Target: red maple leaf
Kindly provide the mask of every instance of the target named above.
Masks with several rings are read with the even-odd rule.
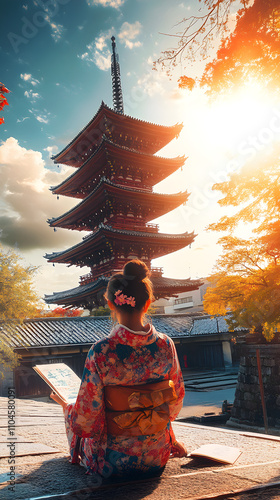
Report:
[[[0,111],[5,107],[3,106],[9,105],[9,104],[5,96],[1,93],[0,94]],[[7,93],[11,92],[0,82],[0,92]],[[0,120],[0,125],[5,123],[3,117],[1,117]]]
[[[10,89],[9,91],[0,81],[0,92],[9,93],[10,93]]]

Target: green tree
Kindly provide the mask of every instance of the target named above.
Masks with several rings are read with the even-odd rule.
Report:
[[[22,263],[22,258],[13,250],[6,251],[0,245],[0,321],[11,321],[10,324],[14,331],[16,337],[16,324],[26,318],[31,317],[35,314],[39,305],[39,299],[36,293],[33,289],[32,280],[37,268],[33,266],[27,266]],[[5,366],[15,367],[18,361],[18,357],[13,351],[4,335],[0,330],[0,362]]]
[[[100,306],[99,308],[95,309],[92,310],[90,314],[92,316],[110,316],[111,311],[110,311],[109,307],[105,306]]]

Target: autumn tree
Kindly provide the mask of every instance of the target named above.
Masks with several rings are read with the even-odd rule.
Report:
[[[33,266],[28,266],[24,265],[18,253],[12,250],[6,251],[0,245],[0,321],[5,321],[12,320],[11,327],[18,322],[28,317],[32,317],[36,312],[39,305],[39,299],[36,293],[33,289],[32,281],[36,268]],[[0,332],[0,364],[12,367],[16,366],[18,358],[9,345],[4,335]],[[14,335],[16,335],[16,328],[14,328]]]
[[[208,290],[205,297],[205,308],[210,313],[225,314],[229,309],[232,313],[233,324],[262,332],[268,341],[273,338],[273,333],[280,323],[280,204],[279,200],[280,182],[279,149],[275,147],[272,153],[261,158],[256,162],[247,163],[240,172],[232,174],[227,182],[215,184],[213,188],[221,191],[223,197],[219,202],[221,206],[237,206],[237,211],[229,216],[224,216],[216,223],[209,225],[211,230],[229,233],[218,241],[223,245],[224,252],[216,265],[217,272],[209,279],[215,284],[214,288]],[[235,230],[241,226],[251,235],[248,239],[243,239],[233,236]]]
[[[179,65],[189,69],[192,63],[200,59],[206,62],[202,76],[191,78],[187,75],[180,76],[179,87],[192,89],[195,83],[206,87],[213,93],[223,93],[238,86],[247,79],[255,79],[271,89],[278,90],[280,76],[280,8],[278,0],[239,0],[199,0],[201,7],[198,14],[182,19],[177,25],[178,31],[174,34],[168,34],[177,42],[176,46],[163,52],[154,65],[154,69],[161,67],[171,74],[173,69]]]
[[[61,307],[55,307],[57,308],[46,310],[38,310],[38,312],[37,316],[46,318],[47,317],[78,317],[82,315],[84,310],[79,308],[75,309],[69,309]]]
[[[216,272],[209,279],[214,286],[208,289],[205,298],[205,310],[212,314],[225,314],[230,312],[229,323],[231,327],[241,326],[262,332],[267,340],[271,340],[280,322],[280,207],[279,196],[280,180],[279,147],[271,144],[272,154],[255,157],[254,162],[248,163],[238,172],[232,173],[226,182],[215,184],[212,188],[220,191],[223,196],[219,203],[225,207],[237,207],[234,215],[222,217],[220,221],[211,225],[210,229],[228,234],[219,240],[223,247],[223,252],[216,264]],[[242,87],[244,82],[255,81],[264,88],[277,95],[279,91],[280,76],[280,6],[278,0],[259,0],[239,2],[239,10],[234,13],[234,8],[238,3],[233,0],[205,0],[200,4],[204,7],[198,15],[183,19],[179,25],[183,29],[177,35],[178,42],[177,47],[164,52],[156,63],[170,72],[182,60],[189,64],[193,60],[199,56],[205,59],[211,56],[214,47],[218,39],[218,47],[212,58],[205,66],[203,75],[194,79],[184,74],[179,80],[179,86],[191,90],[196,83],[208,89],[214,98],[218,95],[232,93],[233,89]],[[247,228],[248,238],[237,237],[239,227]]]
[[[220,239],[224,251],[216,264],[217,272],[208,279],[213,286],[208,288],[204,298],[204,308],[211,315],[225,315],[230,313],[227,320],[229,325],[232,330],[240,326],[261,334],[269,341],[273,340],[275,329],[280,325],[280,267],[279,263],[280,253],[271,253],[267,251],[266,247],[261,245],[254,238],[250,241],[232,236],[228,236]]]

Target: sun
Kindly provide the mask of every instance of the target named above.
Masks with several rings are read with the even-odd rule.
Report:
[[[234,93],[226,98],[221,99],[208,105],[205,111],[205,122],[204,126],[209,139],[213,145],[223,149],[230,148],[238,151],[242,145],[246,144],[257,149],[262,150],[268,145],[279,139],[280,127],[280,108],[275,99],[267,90],[262,88],[257,82],[248,81]]]

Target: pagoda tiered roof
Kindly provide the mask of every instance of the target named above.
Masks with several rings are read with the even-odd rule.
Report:
[[[192,243],[195,237],[194,233],[170,234],[146,232],[113,228],[108,225],[100,224],[97,230],[93,231],[89,236],[84,237],[81,242],[66,250],[45,255],[49,262],[56,263],[67,263],[71,265],[84,266],[92,266],[99,263],[104,259],[112,259],[115,251],[122,252],[128,260],[130,255],[134,255],[141,259],[144,254],[150,260],[178,250]]]
[[[75,288],[60,292],[55,292],[51,295],[45,295],[45,301],[49,304],[56,304],[71,307],[83,306],[83,307],[91,309],[93,306],[97,307],[105,304],[104,294],[109,280],[109,278],[101,277],[95,281],[86,285],[75,287]],[[160,276],[156,277],[151,277],[155,299],[166,298],[174,296],[177,296],[177,294],[187,290],[190,291],[195,290],[203,283],[199,280],[183,279],[172,279]]]
[[[185,160],[185,156],[181,156],[174,158],[165,158],[132,150],[126,147],[115,144],[104,136],[102,141],[98,147],[85,162],[66,179],[61,183],[51,189],[54,194],[80,198],[85,198],[97,185],[103,176],[115,181],[119,178],[124,184],[136,187],[138,185],[151,187],[160,182],[184,164]],[[125,178],[126,171],[133,172],[135,177],[134,179]]]
[[[55,163],[61,163],[76,167],[80,167],[86,160],[98,147],[104,135],[116,143],[128,147],[128,148],[153,154],[160,150],[179,134],[182,128],[182,124],[177,124],[173,126],[163,126],[136,119],[128,115],[118,113],[108,106],[102,101],[101,105],[94,117],[90,121],[62,151],[52,157]]]
[[[151,192],[138,188],[133,188],[114,183],[103,177],[97,186],[86,198],[73,208],[59,217],[48,220],[51,227],[59,227],[80,230],[91,230],[95,228],[107,218],[110,224],[116,227],[121,219],[116,212],[121,210],[121,213],[130,212],[132,216],[131,221],[134,227],[141,226],[144,231],[145,222],[150,221],[174,209],[186,201],[189,195],[186,191],[173,194],[164,194]]]
[[[79,286],[65,291],[59,292],[55,292],[51,295],[45,295],[44,300],[49,304],[55,304],[67,306],[81,306],[92,309],[92,306],[99,306],[105,304],[104,295],[107,285],[109,278],[100,277],[96,281],[83,286]]]

